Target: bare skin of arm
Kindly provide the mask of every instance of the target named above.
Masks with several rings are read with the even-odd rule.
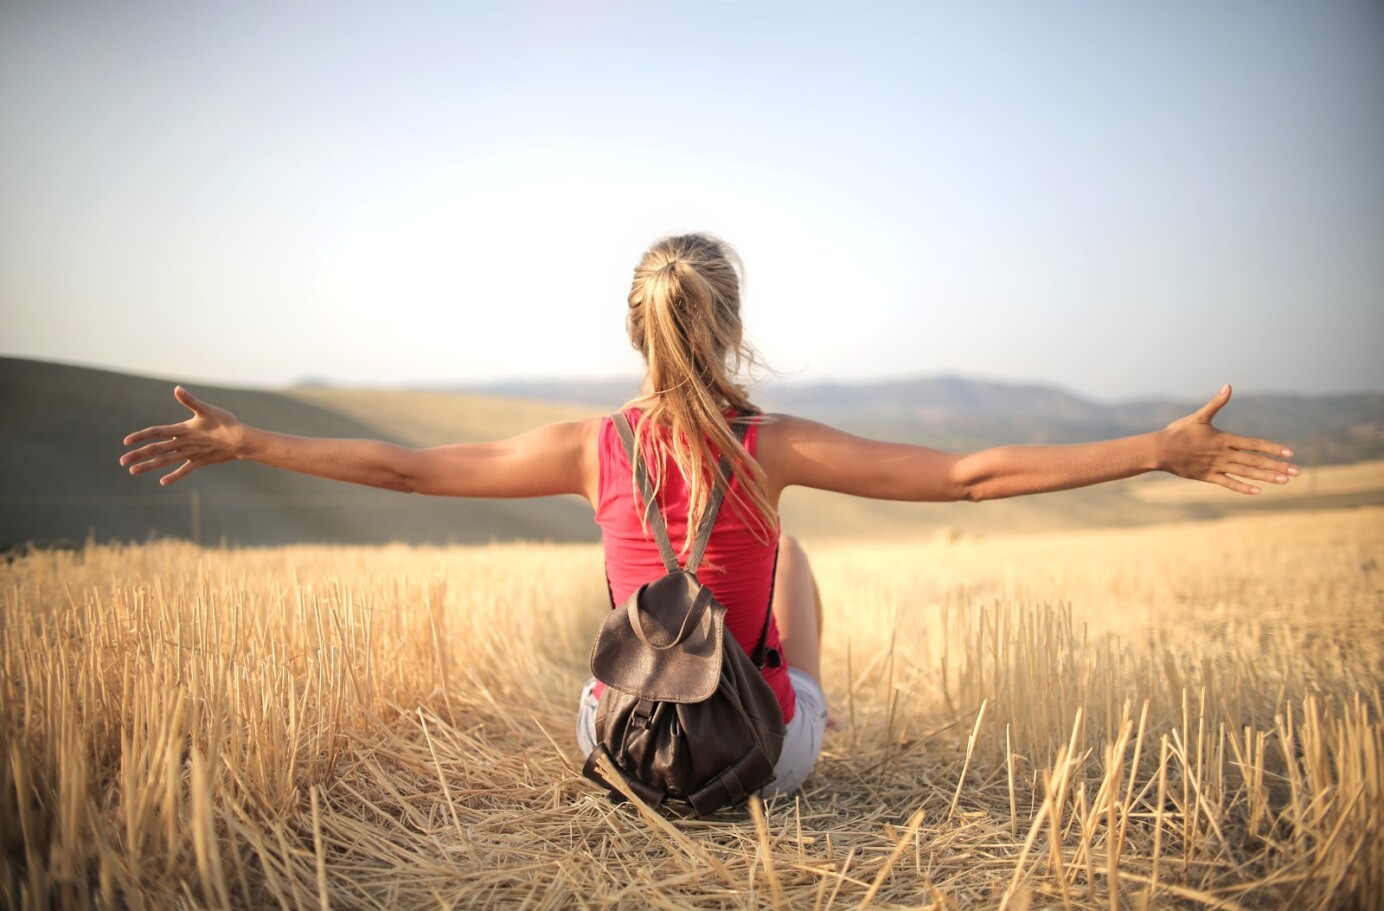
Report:
[[[267,466],[325,478],[403,492],[460,497],[515,498],[577,493],[595,503],[597,471],[595,439],[601,419],[551,424],[501,442],[458,444],[417,449],[372,440],[307,438],[266,431],[240,422],[230,412],[199,400],[180,386],[173,394],[194,415],[182,423],[149,427],[125,437],[125,445],[146,444],[121,456],[120,463],[135,475],[177,466],[159,480],[164,486],[176,482],[199,468],[235,460],[254,461]]]
[[[1063,446],[1004,446],[962,456],[919,446],[864,439],[806,419],[776,415],[762,426],[757,456],[767,475],[772,503],[787,486],[799,485],[877,499],[924,501],[988,500],[1086,486],[1157,470],[1221,485],[1244,494],[1258,494],[1257,482],[1284,484],[1299,470],[1283,459],[1292,455],[1282,444],[1222,432],[1210,422],[1231,397],[1228,385],[1202,408],[1156,432],[1107,441]],[[174,396],[194,414],[182,423],[150,427],[127,436],[126,445],[145,444],[123,455],[119,461],[137,475],[177,465],[159,481],[171,485],[198,468],[233,460],[246,460],[300,473],[398,491],[447,496],[505,498],[579,494],[596,503],[599,478],[595,441],[602,419],[551,424],[504,441],[414,449],[376,441],[306,438],[266,431],[239,422],[230,412],[203,402],[178,386]]]
[[[1231,397],[1228,385],[1196,412],[1156,432],[1107,441],[1061,446],[1005,446],[962,455],[916,446],[867,440],[809,420],[776,415],[761,428],[758,458],[769,479],[773,502],[785,487],[797,485],[877,499],[920,501],[980,501],[1088,486],[1157,470],[1224,486],[1241,494],[1259,494],[1258,482],[1284,484],[1299,471],[1285,460],[1292,452],[1279,443],[1225,433],[1210,422]]]

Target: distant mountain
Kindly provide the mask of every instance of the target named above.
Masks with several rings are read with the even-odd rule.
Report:
[[[1074,443],[1155,430],[1203,405],[1203,401],[1145,400],[1102,405],[1054,387],[1000,383],[954,377],[934,377],[878,383],[785,385],[767,390],[763,398],[774,407],[871,434],[951,449],[966,450],[1010,443]],[[1384,394],[1370,393],[1317,396],[1277,394],[1237,394],[1217,419],[1218,426],[1239,433],[1282,441],[1294,447],[1300,458],[1315,464],[1338,464],[1384,457]]]
[[[849,383],[780,384],[766,388],[765,397],[792,411],[929,415],[1017,416],[1046,417],[1062,420],[1079,418],[1097,406],[1073,394],[1055,387],[1036,384],[1012,384],[943,375],[930,377]]]
[[[479,384],[433,387],[439,391],[462,392],[537,400],[546,402],[599,406],[602,410],[615,408],[638,395],[642,383],[639,377],[615,377],[617,378],[574,380],[548,379],[521,380]]]

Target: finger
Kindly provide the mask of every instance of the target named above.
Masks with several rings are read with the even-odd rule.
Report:
[[[185,425],[180,424],[176,425],[163,425],[150,427],[126,436],[123,441],[123,445],[129,445],[149,439],[175,437],[180,430],[185,429]]]
[[[1230,445],[1236,449],[1247,451],[1258,452],[1276,456],[1291,457],[1293,453],[1291,449],[1282,444],[1258,438],[1238,437],[1232,437]]]
[[[153,456],[172,451],[178,448],[178,441],[174,439],[150,444],[122,455],[119,460],[120,465],[127,465],[144,460]]]
[[[194,396],[181,385],[176,385],[174,391],[174,395],[177,400],[196,414],[201,416],[207,408],[206,404]]]
[[[1226,384],[1203,406],[1195,413],[1195,417],[1200,421],[1208,423],[1212,421],[1221,408],[1230,401],[1231,389],[1230,385]]]
[[[1239,477],[1277,484],[1285,484],[1291,479],[1288,475],[1277,470],[1257,468],[1241,464],[1232,464],[1225,470]]]
[[[187,455],[176,450],[171,452],[155,457],[131,466],[129,470],[130,474],[135,475],[147,473],[187,459]]]
[[[171,485],[189,474],[197,468],[191,461],[186,461],[178,468],[161,478],[159,483],[164,486]]]
[[[1271,458],[1252,451],[1235,449],[1226,458],[1229,463],[1236,465],[1242,465],[1274,472],[1291,476],[1297,476],[1300,472],[1298,467],[1289,462]]]
[[[1270,456],[1277,456],[1277,453],[1267,454],[1249,449],[1242,449],[1238,446],[1232,446],[1229,453],[1225,456],[1226,460],[1234,462],[1238,465],[1250,465],[1255,468],[1272,468],[1283,473],[1297,473],[1297,465]]]
[[[1211,481],[1238,493],[1249,495],[1255,495],[1260,493],[1260,488],[1256,486],[1252,485],[1230,475],[1223,473],[1218,473],[1211,477]]]

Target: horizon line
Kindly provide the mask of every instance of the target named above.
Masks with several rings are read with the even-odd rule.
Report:
[[[639,374],[567,375],[530,375],[521,377],[447,380],[406,380],[376,382],[307,375],[282,383],[250,383],[206,377],[197,378],[152,372],[137,372],[127,367],[71,360],[37,357],[0,351],[0,358],[112,373],[174,383],[258,391],[277,391],[310,388],[349,390],[440,392],[484,391],[498,387],[555,384],[639,384]],[[1180,397],[1175,393],[1145,393],[1115,397],[1099,397],[1053,381],[1031,378],[1005,378],[952,370],[858,377],[769,377],[762,380],[750,379],[747,384],[751,389],[796,388],[829,386],[846,388],[891,385],[941,380],[951,380],[1002,387],[1044,390],[1099,404],[1194,401],[1194,397]],[[1309,392],[1277,389],[1245,389],[1232,383],[1235,396],[1317,398],[1384,395],[1384,389],[1352,389]]]

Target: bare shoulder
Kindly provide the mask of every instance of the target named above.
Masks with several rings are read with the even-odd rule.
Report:
[[[760,428],[757,456],[774,494],[790,486],[803,486],[872,498],[889,499],[954,499],[947,475],[956,457],[937,449],[865,438],[816,421],[785,414],[767,414]]]
[[[834,429],[827,425],[790,414],[765,412],[753,417],[758,427],[757,455],[762,463],[783,448],[793,445],[795,441],[812,438],[822,433],[831,433]]]
[[[540,426],[521,434],[513,439],[529,441],[543,445],[554,446],[570,450],[595,446],[604,417],[593,417],[575,420],[554,422]]]
[[[598,438],[602,427],[608,416],[602,415],[571,422],[574,426],[574,430],[583,440],[594,444]]]
[[[407,489],[426,494],[468,497],[505,498],[579,494],[591,500],[598,485],[598,459],[594,444],[600,428],[599,418],[550,423],[499,441],[459,443],[407,451]]]
[[[584,495],[594,507],[598,502],[599,496],[600,468],[599,439],[606,416],[598,416],[571,422],[568,431],[578,449],[581,480]]]
[[[759,415],[758,448],[762,462],[766,455],[770,458],[791,452],[802,446],[834,442],[840,444],[853,440],[864,442],[868,441],[826,424],[798,416],[781,413],[765,413]]]
[[[828,425],[794,415],[779,413],[766,413],[759,416],[756,456],[765,473],[770,487],[776,492],[786,487],[803,483],[803,468],[805,461],[820,457],[824,446],[830,446],[833,440],[840,447],[851,436]]]

